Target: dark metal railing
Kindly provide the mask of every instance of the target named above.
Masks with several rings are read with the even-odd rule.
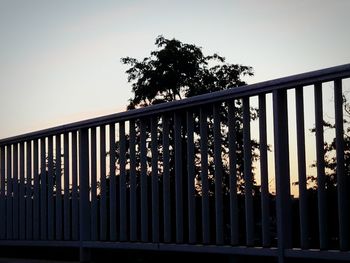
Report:
[[[0,140],[0,244],[7,245],[27,244],[76,246],[82,249],[104,247],[190,251],[206,251],[216,253],[261,255],[278,257],[281,263],[285,257],[306,257],[338,259],[350,259],[350,222],[348,202],[349,181],[345,170],[344,149],[343,80],[350,77],[350,64],[317,71],[208,94],[83,121]],[[336,184],[337,197],[334,204],[338,209],[335,215],[339,234],[332,236],[329,232],[329,222],[325,166],[323,103],[322,86],[323,82],[333,82],[335,118],[336,164],[337,179]],[[317,201],[312,203],[308,197],[306,168],[304,115],[309,113],[305,112],[303,91],[314,86],[317,184]],[[288,90],[295,90],[295,102],[297,157],[297,164],[289,163]],[[292,200],[290,186],[290,165],[297,165],[299,197]],[[253,171],[254,151],[258,151],[259,165],[259,185],[254,180],[258,175]],[[268,146],[267,119],[273,120],[273,144]],[[251,129],[252,110],[257,114],[259,128],[257,132]],[[311,222],[310,204],[317,208],[316,222]],[[269,178],[273,178],[276,184],[276,193],[269,192]],[[274,168],[269,167],[268,156],[269,148],[274,154]],[[258,97],[258,104],[252,108],[250,97]],[[272,103],[273,116],[267,116],[267,106]],[[251,135],[259,132],[257,146]],[[291,222],[295,212],[298,216],[298,224]],[[317,234],[312,233],[312,224],[317,225]]]

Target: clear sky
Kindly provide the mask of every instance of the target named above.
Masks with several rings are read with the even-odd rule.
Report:
[[[256,75],[247,82],[252,83],[350,62],[350,15],[350,0],[319,0],[295,1],[279,0],[181,1],[137,1],[29,0],[0,0],[0,138],[11,136],[60,124],[124,110],[131,93],[131,86],[127,82],[126,67],[120,63],[120,57],[131,56],[141,59],[154,49],[155,38],[161,34],[168,38],[176,38],[184,42],[196,44],[202,47],[205,54],[218,53],[226,57],[228,62],[253,66]]]

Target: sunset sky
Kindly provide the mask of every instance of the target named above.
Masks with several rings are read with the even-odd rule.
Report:
[[[350,51],[349,16],[350,4],[349,0],[325,1],[314,0],[302,1],[252,0],[206,1],[95,1],[0,0],[0,138],[11,136],[60,124],[124,110],[131,93],[131,86],[127,82],[126,67],[121,64],[120,57],[131,56],[140,59],[148,55],[154,48],[155,38],[161,34],[168,38],[174,38],[201,46],[205,54],[218,53],[226,57],[228,62],[253,66],[256,75],[247,82],[252,83],[350,62]]]

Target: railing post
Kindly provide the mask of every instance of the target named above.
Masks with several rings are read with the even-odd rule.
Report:
[[[163,152],[163,206],[164,228],[164,242],[169,243],[172,239],[171,227],[172,223],[171,218],[171,201],[170,172],[170,168],[169,161],[170,157],[169,150],[169,123],[170,121],[168,116],[164,115],[162,117],[163,138],[162,139],[163,146],[162,144]]]
[[[244,186],[245,208],[245,218],[246,228],[245,226],[246,234],[246,246],[254,246],[254,215],[253,200],[253,196],[252,189],[253,191],[252,174],[252,160],[250,130],[250,106],[249,97],[244,97],[242,101],[243,101],[243,146],[244,160],[243,158],[244,164]]]
[[[304,110],[304,102],[303,87],[297,87],[295,90],[296,112],[296,118],[297,140],[298,171],[299,191],[299,208],[300,230],[300,240],[301,248],[305,249],[309,248],[310,244],[309,239],[309,231],[310,231],[308,206],[307,197],[306,159],[305,149],[305,145]]]
[[[90,259],[89,251],[83,247],[83,242],[90,240],[90,214],[89,191],[89,148],[88,129],[79,129],[79,202],[80,214],[79,218],[80,224],[80,262],[88,262]]]
[[[182,138],[182,126],[181,128],[182,117],[179,112],[175,112],[174,117],[174,125],[175,161],[175,208],[176,214],[175,218],[176,222],[176,243],[183,243],[183,229],[184,225],[183,218],[184,218],[183,213],[183,193],[181,192],[186,189],[182,189],[183,181],[182,176],[183,178],[182,171],[182,142],[181,144]]]
[[[324,121],[323,116],[323,100],[322,83],[319,82],[314,85],[315,111],[315,126],[316,148],[316,157],[317,179],[317,193],[318,207],[319,239],[320,249],[324,250],[328,249],[329,245],[329,235],[327,215],[327,191],[326,187],[325,160],[324,137],[324,129],[323,125]]]
[[[273,93],[273,106],[274,128],[275,168],[276,180],[276,202],[277,224],[278,250],[278,262],[280,263],[284,262],[284,249],[289,248],[291,244],[290,217],[291,212],[290,209],[290,190],[289,159],[288,130],[288,121],[287,98],[287,90],[275,90]]]
[[[6,186],[5,167],[5,146],[1,146],[0,149],[0,178],[1,182],[0,187],[0,239],[5,239],[6,237],[6,199],[5,195],[6,191]]]

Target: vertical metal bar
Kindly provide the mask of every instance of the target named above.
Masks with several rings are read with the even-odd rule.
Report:
[[[39,164],[39,151],[38,146],[39,140],[34,140],[33,143],[33,175],[34,183],[33,204],[33,239],[37,241],[40,237],[40,185]]]
[[[220,109],[220,104],[213,104],[213,114],[214,128],[213,126],[214,134],[214,155],[215,177],[215,207],[216,211],[215,215],[216,221],[215,219],[216,225],[216,244],[223,244],[224,240],[223,233],[223,207],[222,184],[222,172],[223,166],[222,168],[221,147],[221,132]]]
[[[71,196],[72,202],[72,216],[71,220],[72,234],[72,239],[75,240],[79,240],[79,211],[78,194],[80,195],[80,192],[78,193],[78,169],[77,164],[78,166],[77,157],[77,132],[73,131],[75,132],[72,132],[72,194],[71,192],[72,198]]]
[[[91,130],[91,169],[90,173],[91,177],[91,240],[94,241],[98,240],[98,213],[97,208],[98,210],[97,197],[97,168],[96,161],[97,163],[96,146],[96,129],[94,126]]]
[[[46,160],[46,138],[42,137],[40,141],[40,155],[41,153],[40,160],[40,213],[40,239],[42,240],[46,240],[47,238],[47,181]]]
[[[20,152],[19,157],[20,155],[19,162],[19,190],[19,239],[24,240],[26,231],[25,229],[26,223],[25,201],[25,175],[24,166],[25,168],[24,159],[24,142],[19,143],[20,148]]]
[[[327,249],[328,244],[327,235],[328,237],[327,222],[327,211],[325,181],[325,170],[324,151],[323,120],[322,90],[322,83],[318,83],[314,85],[315,107],[315,115],[316,137],[316,146],[317,168],[317,180],[318,202],[318,209],[319,229],[320,245],[320,249]]]
[[[195,194],[196,196],[195,187],[195,165],[194,142],[194,128],[193,113],[190,109],[187,113],[187,152],[187,166],[188,190],[187,188],[188,194],[188,211],[189,233],[189,244],[193,244],[197,242],[196,233],[196,213]]]
[[[109,195],[110,205],[109,215],[110,217],[110,240],[112,241],[116,241],[117,239],[117,210],[116,189],[116,149],[115,128],[115,124],[113,123],[109,125],[109,130],[110,134],[109,134],[110,156],[110,181],[109,190],[110,197]]]
[[[64,136],[64,240],[69,240],[71,237],[71,219],[70,221],[71,215],[70,192],[70,179],[69,175],[70,165],[69,142],[69,133],[65,133]]]
[[[80,233],[80,241],[86,241],[90,240],[91,235],[90,234],[90,212],[89,189],[89,143],[88,128],[84,129],[80,129],[79,132],[79,196],[80,206],[79,215],[80,221],[79,219]]]
[[[306,184],[307,186],[306,175],[306,168],[305,145],[305,139],[304,116],[303,89],[303,87],[298,87],[295,89],[296,111],[296,118],[297,140],[297,145],[298,167],[299,205],[300,231],[300,240],[301,248],[305,249],[309,248],[309,233],[308,212],[307,195],[307,191]]]
[[[171,242],[171,205],[170,198],[171,192],[170,185],[170,181],[169,148],[169,119],[166,115],[162,115],[162,122],[163,134],[162,139],[163,143],[162,148],[163,146],[163,207],[164,229],[164,242]]]
[[[141,122],[140,129],[140,149],[141,171],[141,241],[144,242],[148,242],[148,202],[147,169],[147,157],[146,134],[146,128],[147,130],[146,120],[143,119],[139,122]]]
[[[19,236],[19,186],[18,165],[18,145],[16,142],[13,146],[13,197],[13,238],[18,240]]]
[[[228,102],[228,129],[229,151],[229,168],[230,184],[229,182],[230,190],[230,233],[231,239],[230,241],[231,245],[238,245],[238,234],[239,230],[238,225],[238,211],[237,188],[237,157],[236,134],[236,115],[235,102],[236,101],[232,100]]]
[[[152,224],[152,242],[154,243],[158,243],[159,241],[159,197],[158,174],[158,149],[157,130],[158,120],[157,116],[153,116],[151,119],[151,140],[152,170]]]
[[[287,90],[275,90],[273,93],[274,140],[275,154],[275,164],[276,186],[276,203],[277,225],[278,251],[278,262],[284,262],[284,250],[291,247],[291,237],[290,218],[291,214],[290,193],[289,157],[288,132],[288,121],[287,98]]]
[[[7,215],[6,222],[7,222],[6,227],[6,239],[13,239],[13,195],[12,197],[13,191],[12,168],[12,145],[7,145],[6,148],[6,178],[7,182],[6,199],[6,217]]]
[[[55,222],[56,224],[55,228],[56,240],[62,240],[62,187],[61,168],[62,164],[61,159],[61,135],[59,134],[60,135],[56,135],[56,165],[55,173],[56,193],[55,198],[56,212],[55,210],[56,214],[55,213],[56,218]]]
[[[337,180],[338,200],[339,234],[340,250],[344,251],[349,250],[350,246],[350,228],[349,224],[350,220],[349,209],[349,194],[347,193],[349,185],[349,180],[347,181],[348,174],[346,175],[344,167],[344,146],[343,107],[342,82],[341,78],[334,81],[334,90],[335,112],[336,143],[336,161],[337,159],[336,168]]]
[[[201,167],[200,172],[201,180],[202,186],[201,184],[202,204],[202,229],[203,243],[207,245],[210,241],[210,224],[209,201],[209,193],[208,170],[208,136],[207,125],[208,127],[207,118],[207,112],[202,106],[200,109],[200,141],[201,163]]]
[[[181,126],[182,118],[181,113],[175,111],[174,118],[174,128],[175,150],[175,197],[176,203],[175,201],[176,211],[176,243],[183,243],[183,224],[184,226],[183,217],[183,196],[182,191],[185,189],[182,189],[183,182],[182,181],[182,160],[183,156],[182,151],[182,124]]]
[[[254,226],[253,209],[252,188],[253,180],[252,175],[251,150],[250,127],[250,110],[249,97],[244,97],[243,100],[243,148],[244,154],[244,181],[245,209],[246,234],[246,242],[247,246],[254,246]]]
[[[260,152],[260,162],[261,184],[261,201],[262,223],[262,236],[263,238],[262,243],[264,247],[269,247],[271,244],[269,215],[270,213],[269,203],[268,170],[267,147],[267,139],[266,116],[266,94],[259,94],[259,130]]]
[[[6,209],[5,205],[6,199],[6,182],[5,163],[5,146],[1,146],[0,149],[0,178],[1,182],[0,197],[1,198],[0,202],[0,239],[5,239],[6,237]]]
[[[130,120],[129,127],[130,140],[129,144],[130,144],[129,148],[130,160],[130,241],[136,241],[137,239],[137,221],[138,223],[137,216],[137,198],[136,189],[137,185],[136,176],[136,152],[135,148],[136,140],[135,120]]]
[[[119,159],[120,165],[120,180],[119,178],[120,186],[120,199],[119,197],[120,203],[120,240],[122,241],[126,241],[127,239],[127,209],[126,202],[127,204],[126,193],[126,172],[125,168],[126,164],[126,148],[125,127],[125,122],[123,121],[119,123],[119,131],[120,151],[120,155]]]
[[[103,241],[107,240],[107,205],[106,194],[107,196],[106,190],[107,186],[106,177],[106,139],[105,126],[100,126],[100,174],[101,186],[100,193],[101,191],[100,208],[100,240]]]
[[[47,197],[47,201],[48,221],[48,240],[53,240],[54,238],[54,202],[53,195],[54,179],[53,148],[53,137],[49,135],[48,140],[48,182]]]
[[[26,184],[25,182],[26,190],[26,239],[29,240],[33,239],[33,203],[32,196],[33,198],[32,182],[33,178],[32,177],[32,141],[27,141],[26,146]]]

